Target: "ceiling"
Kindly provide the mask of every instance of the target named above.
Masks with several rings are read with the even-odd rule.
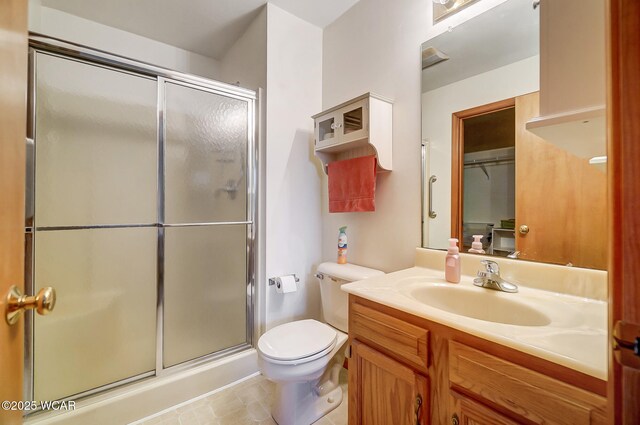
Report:
[[[170,0],[42,0],[42,5],[171,45],[219,60],[233,44],[244,32],[268,0],[192,0],[186,1]],[[335,20],[360,0],[269,0],[275,5],[319,27],[323,28]]]
[[[530,1],[509,0],[423,43],[423,48],[434,47],[451,58],[427,68],[422,73],[422,91],[426,92],[442,86],[528,58],[539,53],[539,8],[534,10]]]
[[[283,9],[321,28],[325,27],[333,22],[360,0],[270,0],[270,2]]]

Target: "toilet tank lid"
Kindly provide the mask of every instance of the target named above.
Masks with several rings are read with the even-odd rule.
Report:
[[[317,272],[339,279],[351,282],[385,274],[383,271],[352,264],[339,264],[332,262],[323,262],[318,267]]]

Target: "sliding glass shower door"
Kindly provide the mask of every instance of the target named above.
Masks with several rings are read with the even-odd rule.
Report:
[[[253,202],[251,198],[253,100],[244,93],[236,94],[207,85],[177,80],[109,62],[87,61],[46,51],[33,51],[31,130],[35,149],[30,162],[32,189],[27,195],[27,277],[33,292],[44,286],[55,286],[59,300],[55,310],[45,321],[31,318],[27,324],[26,377],[26,399],[49,400],[76,397],[149,376],[166,373],[168,368],[246,348],[251,342],[251,266]]]
[[[247,238],[249,227],[246,168],[248,148],[248,106],[246,101],[231,98],[190,86],[162,81],[166,101],[164,119],[165,191],[163,224],[165,228],[164,311],[164,366],[168,367],[245,342],[247,337],[246,287],[234,283],[247,281]]]
[[[34,320],[34,400],[55,400],[155,370],[156,343],[156,277],[157,263],[156,230],[152,223],[157,222],[157,165],[156,82],[152,79],[45,54],[36,54],[36,68],[34,265],[35,290],[51,285],[57,289],[58,301],[55,311],[45,320]]]

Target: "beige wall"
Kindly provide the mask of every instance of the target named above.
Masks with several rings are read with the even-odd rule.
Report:
[[[229,83],[239,81],[241,86],[255,90],[261,89],[259,105],[262,115],[258,118],[262,124],[259,132],[261,175],[259,181],[260,199],[258,225],[260,249],[256,290],[257,298],[258,334],[281,323],[304,318],[321,318],[319,287],[313,274],[321,259],[320,171],[311,152],[313,140],[313,122],[309,117],[321,108],[322,42],[322,30],[272,4],[268,4],[221,60],[221,78]],[[275,288],[267,286],[268,278],[293,273],[300,278],[297,293],[277,294]]]
[[[265,6],[255,19],[254,19],[247,29],[229,49],[220,60],[220,73],[219,77],[222,81],[233,84],[238,83],[242,87],[256,91],[260,88],[266,88],[267,60],[267,9]]]
[[[505,1],[501,0],[482,0],[444,21],[432,26],[431,0],[362,0],[325,30],[323,48],[323,107],[327,108],[361,94],[371,91],[394,100],[393,123],[393,172],[377,176],[376,213],[355,213],[329,214],[327,206],[327,180],[323,178],[322,255],[324,260],[332,260],[336,257],[338,227],[348,225],[349,249],[348,258],[349,262],[381,269],[388,272],[413,265],[414,248],[421,244],[421,201],[420,190],[421,92],[420,47],[423,42]]]
[[[277,294],[274,287],[268,287],[266,295],[266,329],[288,321],[306,318],[320,318],[320,298],[318,282],[313,274],[321,259],[321,233],[319,224],[321,220],[321,169],[313,154],[313,121],[310,117],[321,108],[322,58],[322,30],[315,26],[269,3],[267,9],[267,87],[268,91],[266,113],[266,229],[265,253],[266,278],[294,273],[299,277],[298,292],[285,294]]]
[[[29,0],[29,30],[38,33],[85,45],[94,48],[175,70],[214,79],[219,79],[219,61],[182,49],[125,31],[104,25],[54,9],[41,6],[39,0]]]
[[[380,269],[388,272],[412,266],[415,249],[420,242],[420,44],[426,40],[429,27],[431,2],[422,0],[362,0],[324,31],[323,78],[323,107],[327,108],[369,91],[393,99],[393,171],[377,177],[376,213],[328,213],[327,178],[323,174],[322,215],[322,258],[331,261],[336,259],[338,228],[346,224],[349,243],[348,262]]]

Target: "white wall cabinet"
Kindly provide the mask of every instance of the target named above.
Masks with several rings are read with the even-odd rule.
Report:
[[[605,53],[605,6],[603,0],[541,0],[540,7],[540,115],[527,123],[527,129],[577,156],[584,158],[606,155],[606,133],[605,118],[606,88]]]
[[[358,97],[331,108],[313,116],[315,123],[315,153],[321,160],[326,171],[326,166],[329,162],[374,154],[377,158],[379,171],[390,171],[392,167],[392,102],[370,92]]]

